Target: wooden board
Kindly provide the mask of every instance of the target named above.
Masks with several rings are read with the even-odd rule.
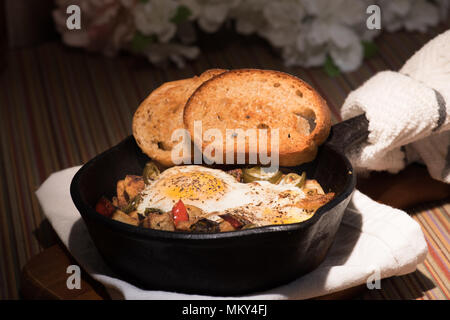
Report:
[[[70,275],[66,272],[69,265],[73,265],[77,263],[66,249],[63,244],[57,244],[43,251],[39,254],[33,257],[23,268],[21,280],[21,293],[24,299],[39,300],[39,299],[52,300],[97,300],[110,299],[103,285],[91,278],[87,272],[81,269],[81,284],[80,289],[68,289],[66,284],[67,280]]]

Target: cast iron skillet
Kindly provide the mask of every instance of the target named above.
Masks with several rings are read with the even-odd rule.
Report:
[[[301,223],[271,226],[232,232],[207,234],[171,232],[141,228],[114,221],[95,212],[95,204],[102,195],[111,198],[115,192],[116,182],[127,174],[141,174],[145,163],[150,159],[140,151],[132,136],[86,163],[75,175],[71,184],[71,196],[85,223],[95,245],[109,267],[123,279],[144,289],[176,291],[189,293],[219,295],[237,295],[269,289],[293,280],[317,267],[324,259],[334,239],[344,212],[355,186],[355,178],[351,164],[343,153],[346,147],[367,137],[368,131],[368,120],[362,115],[333,126],[327,142],[320,147],[316,158],[313,162],[294,168],[299,172],[306,170],[309,178],[317,179],[325,191],[336,192],[335,198],[317,211],[311,219]]]

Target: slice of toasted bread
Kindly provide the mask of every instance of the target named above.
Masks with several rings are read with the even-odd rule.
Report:
[[[138,145],[144,153],[164,166],[173,166],[171,155],[172,149],[177,142],[171,142],[171,136],[175,129],[184,128],[183,121],[183,109],[188,99],[195,90],[204,82],[209,79],[226,71],[222,69],[210,69],[198,76],[192,78],[174,81],[165,83],[153,91],[141,104],[136,111],[133,118],[132,127],[133,134]]]
[[[331,118],[329,109],[325,101],[310,85],[291,75],[277,71],[248,69],[242,69],[225,72],[203,83],[192,95],[186,104],[183,117],[185,125],[192,137],[194,133],[194,120],[202,120],[202,130],[219,129],[225,139],[210,142],[205,140],[195,141],[197,147],[204,151],[207,146],[214,143],[223,144],[224,162],[227,153],[225,141],[231,137],[226,137],[227,129],[267,129],[268,142],[267,151],[271,154],[270,130],[278,128],[279,132],[279,165],[284,166],[294,166],[311,161],[315,158],[318,146],[324,142],[329,133],[331,125]],[[249,153],[252,149],[248,137],[245,140],[246,159],[249,159]],[[237,143],[234,143],[234,155],[237,151]]]

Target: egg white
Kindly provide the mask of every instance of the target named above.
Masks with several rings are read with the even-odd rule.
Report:
[[[288,223],[303,221],[311,216],[293,205],[306,196],[302,190],[294,186],[284,185],[277,185],[264,181],[260,181],[256,183],[241,183],[236,181],[234,177],[221,170],[194,165],[172,167],[162,172],[157,179],[147,186],[141,194],[142,199],[137,208],[138,213],[144,213],[146,208],[156,208],[166,212],[171,210],[175,203],[182,199],[184,204],[193,205],[203,210],[210,219],[217,220],[219,214],[229,213],[244,217],[256,225],[262,225]],[[215,217],[212,213],[218,213]]]

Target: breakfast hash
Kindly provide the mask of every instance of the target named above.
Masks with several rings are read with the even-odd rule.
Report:
[[[315,179],[307,179],[306,173],[283,172],[279,170],[268,172],[259,166],[236,169],[225,171],[197,165],[175,166],[161,172],[153,161],[149,161],[144,168],[142,176],[128,175],[117,183],[116,195],[110,200],[103,196],[96,205],[97,212],[114,220],[140,227],[160,230],[205,233],[235,231],[271,225],[296,223],[304,221],[312,217],[318,208],[333,199],[334,193],[326,193]]]

